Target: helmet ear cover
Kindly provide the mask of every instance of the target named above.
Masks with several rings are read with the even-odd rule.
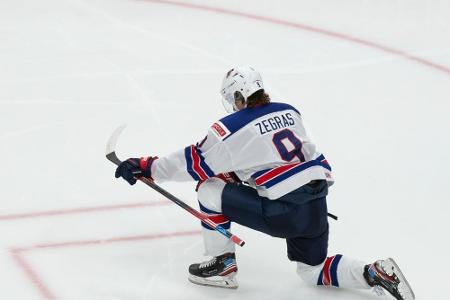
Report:
[[[235,91],[234,94],[234,99],[235,101],[239,101],[243,103],[243,105],[246,101],[244,97],[241,92],[237,91]]]

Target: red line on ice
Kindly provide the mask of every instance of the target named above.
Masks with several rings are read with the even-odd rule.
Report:
[[[17,249],[9,250],[14,261],[24,273],[33,285],[38,291],[44,299],[48,300],[52,300],[57,299],[53,293],[45,284],[30,265],[21,254],[21,250]]]
[[[45,217],[76,214],[99,212],[118,210],[125,209],[139,208],[161,206],[167,205],[171,203],[170,201],[163,200],[165,201],[151,202],[144,202],[125,204],[120,204],[104,206],[88,207],[54,210],[46,211],[42,211],[22,213],[12,214],[0,215],[0,221],[7,221],[23,219]]]
[[[167,233],[162,233],[145,235],[131,236],[116,237],[105,239],[80,240],[76,241],[58,242],[52,243],[36,244],[31,246],[16,248],[17,251],[28,251],[42,249],[53,249],[58,248],[77,247],[97,245],[102,245],[123,242],[131,242],[136,241],[158,239],[176,237],[195,235],[199,234],[202,231],[196,230],[192,230],[188,231],[183,231]]]
[[[45,249],[54,249],[70,247],[79,247],[86,246],[105,245],[114,243],[129,242],[169,238],[189,236],[197,235],[202,232],[198,230],[192,230],[190,231],[182,231],[165,233],[131,236],[116,237],[107,239],[102,239],[86,240],[39,244],[23,247],[10,249],[10,253],[14,261],[24,273],[28,279],[39,292],[43,299],[48,300],[53,300],[58,298],[55,295],[39,276],[37,272],[33,268],[30,263],[26,260],[23,254],[30,251]]]
[[[169,5],[199,10],[240,17],[274,24],[298,29],[326,36],[343,40],[372,48],[413,61],[450,75],[450,67],[436,63],[421,57],[387,46],[374,42],[353,36],[305,24],[285,20],[281,19],[238,11],[222,8],[183,2],[164,0],[142,0],[144,1]]]

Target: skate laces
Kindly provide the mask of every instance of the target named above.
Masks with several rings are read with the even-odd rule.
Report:
[[[206,268],[214,264],[216,261],[217,260],[216,257],[212,258],[211,260],[203,262],[199,265],[199,268]]]

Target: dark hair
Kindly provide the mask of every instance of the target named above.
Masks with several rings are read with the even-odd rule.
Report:
[[[270,103],[270,96],[266,93],[265,93],[264,89],[257,91],[247,98],[247,107],[251,108],[254,107]]]

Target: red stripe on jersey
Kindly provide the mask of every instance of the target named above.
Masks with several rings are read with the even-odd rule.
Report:
[[[191,156],[193,160],[193,169],[197,174],[200,178],[201,180],[205,180],[209,178],[208,177],[204,170],[201,168],[200,163],[200,158],[196,151],[195,152],[195,148],[192,144],[191,146]]]
[[[286,172],[295,167],[299,165],[301,163],[295,163],[293,164],[285,165],[278,167],[274,168],[268,172],[263,174],[256,179],[255,182],[257,185],[261,185],[274,178],[280,175],[285,172]]]
[[[330,285],[331,283],[331,279],[330,268],[331,264],[334,259],[335,256],[331,256],[333,257],[328,257],[325,262],[323,269],[323,277],[322,281],[323,285]]]

